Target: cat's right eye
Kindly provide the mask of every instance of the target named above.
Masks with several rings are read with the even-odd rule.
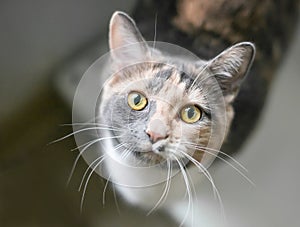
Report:
[[[129,107],[137,111],[141,110],[145,108],[148,102],[146,97],[140,93],[138,92],[132,92],[128,94],[128,98],[127,99]]]
[[[194,105],[188,105],[182,109],[180,115],[181,113],[181,119],[185,122],[189,124],[195,123],[201,119],[202,113],[201,109]]]

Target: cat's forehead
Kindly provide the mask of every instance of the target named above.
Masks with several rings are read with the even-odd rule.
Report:
[[[205,96],[200,86],[195,86],[194,80],[197,75],[197,71],[196,66],[179,64],[179,65],[163,63],[157,63],[149,62],[133,65],[125,68],[117,72],[110,82],[110,89],[115,91],[117,93],[127,94],[132,91],[141,92],[150,99],[163,101],[173,106],[186,104],[187,103],[193,103],[201,105],[205,103]],[[115,77],[119,79],[114,79]]]

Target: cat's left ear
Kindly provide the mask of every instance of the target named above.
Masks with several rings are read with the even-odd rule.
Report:
[[[113,15],[110,21],[109,32],[109,45],[113,59],[119,62],[125,62],[129,60],[139,60],[143,59],[148,52],[148,46],[145,41],[132,18],[130,18],[127,14],[123,12],[117,11]]]
[[[255,55],[255,47],[253,43],[247,42],[243,42],[235,45],[227,49],[210,61],[208,66],[210,70],[214,75],[218,82],[228,102],[232,102],[238,93],[241,84],[243,80],[247,74],[253,62]]]

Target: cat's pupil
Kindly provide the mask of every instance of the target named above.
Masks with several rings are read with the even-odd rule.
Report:
[[[195,112],[193,108],[188,108],[187,113],[188,118],[190,118],[190,119],[194,117]]]
[[[141,100],[141,96],[138,94],[136,94],[133,100],[134,104],[137,105],[139,104]]]

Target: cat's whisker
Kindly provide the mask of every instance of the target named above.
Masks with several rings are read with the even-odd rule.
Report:
[[[122,160],[126,160],[127,158],[131,153],[133,151],[134,145],[131,145],[131,146],[127,148],[123,151],[122,150],[121,158]]]
[[[239,169],[236,167],[231,163],[225,159],[221,157],[217,154],[213,153],[209,151],[208,152],[209,148],[193,145],[192,144],[193,148],[206,153],[215,157],[222,161],[231,167],[236,171],[246,180],[252,185],[255,186],[255,183]],[[248,170],[243,166],[240,163],[230,156],[223,152],[222,153],[223,155],[227,155],[226,157],[230,158],[231,160],[235,161],[236,164],[239,164],[240,167],[244,167],[242,168],[246,171]],[[217,151],[219,150],[212,149],[210,150],[218,152]]]
[[[117,198],[117,194],[115,189],[115,185],[113,183],[112,186],[114,199],[116,206],[118,214],[121,215],[121,210],[120,212],[119,204]]]
[[[192,162],[205,176],[210,182],[213,188],[214,193],[214,195],[216,191],[216,187],[212,177],[206,168],[199,162],[191,156],[188,154],[180,150],[178,150],[178,151]]]
[[[171,182],[172,168],[172,164],[170,160],[168,158],[167,161],[167,177],[163,193],[162,194],[158,201],[155,205],[147,214],[147,216],[148,216],[160,206],[160,205],[164,203],[167,197],[170,187]]]
[[[180,222],[180,226],[183,226],[187,218],[191,208],[193,213],[193,201],[192,194],[190,186],[188,177],[184,168],[184,167],[180,161],[176,156],[172,154],[171,156],[175,159],[179,166],[185,183],[188,197],[188,207],[184,217],[181,223]]]
[[[81,197],[80,211],[82,214],[84,199],[85,195],[88,184],[91,177],[93,173],[100,164],[105,160],[106,156],[103,156],[101,160],[99,160],[99,161],[94,167],[88,176],[84,187],[83,190],[82,199]]]
[[[81,191],[84,181],[85,178],[90,168],[94,168],[93,167],[95,164],[96,163],[106,155],[103,155],[99,157],[94,160],[86,169],[82,178],[80,185],[78,189],[78,191]]]
[[[213,156],[214,156],[220,160],[224,162],[234,169],[236,171],[246,180],[252,185],[255,186],[255,183],[248,177],[242,172],[228,161],[225,159],[221,157],[216,154],[213,153],[201,148],[197,148],[197,149]]]
[[[213,179],[205,167],[199,162],[190,155],[183,151],[179,150],[178,151],[179,153],[185,157],[195,165],[200,171],[200,172],[204,174],[205,176],[210,182],[213,188],[215,194],[215,187],[216,189]]]
[[[89,170],[89,169],[93,167],[97,161],[100,161],[98,160],[102,158],[106,155],[103,155],[99,157],[94,160],[87,168],[82,178],[80,185],[78,189],[78,191],[81,191],[81,189],[83,185],[84,180]],[[118,145],[113,149],[116,150],[122,147],[123,146],[125,145],[122,143]]]
[[[202,81],[202,80],[199,82],[197,81],[204,71],[208,68],[209,64],[205,64],[205,68],[204,66],[199,73],[197,75],[190,87],[190,89],[193,89],[196,82],[199,83],[203,82]]]
[[[92,130],[103,130],[118,131],[123,131],[119,129],[115,129],[108,127],[88,127],[90,128],[86,128],[80,129],[74,132],[67,134],[67,135],[53,141],[48,144],[48,145],[52,145],[51,144],[59,142],[65,139],[82,132]]]
[[[110,181],[111,176],[110,174],[106,181],[103,191],[102,196],[102,205],[105,206],[106,191],[107,191],[108,184]],[[122,147],[127,145],[127,143],[122,143],[118,144],[118,145],[114,147],[114,151],[115,151]],[[119,210],[118,206],[116,200],[116,198],[115,201],[117,206],[118,212]],[[114,188],[113,189],[114,191]]]
[[[106,200],[106,193],[109,181],[111,177],[111,175],[107,178],[102,194],[102,202],[103,208],[105,206]]]
[[[179,150],[180,153],[184,155],[203,173],[210,182],[212,186],[215,198],[218,200],[220,208],[221,214],[224,220],[226,219],[225,215],[225,211],[222,199],[218,189],[217,188],[210,173],[209,172],[201,163],[189,155],[184,152]]]
[[[132,150],[133,146],[128,147],[130,148],[126,148],[123,152],[122,150],[121,159],[125,160],[128,156]]]
[[[194,148],[198,148],[208,150],[219,153],[225,156],[231,160],[235,163],[241,168],[245,171],[248,172],[247,168],[234,158],[226,153],[220,150],[215,149],[207,147],[199,146],[201,145],[193,143],[187,142],[183,142],[183,144],[189,145],[193,147]],[[211,154],[213,154],[212,152]]]
[[[155,18],[154,30],[153,45],[153,49],[155,49],[156,42],[157,30],[157,18],[158,14],[156,11]]]
[[[86,146],[93,142],[94,140],[87,142],[78,146],[75,148],[71,149],[71,151],[73,151],[81,149],[81,148]]]
[[[85,151],[94,144],[98,143],[99,142],[104,140],[109,139],[121,138],[123,136],[114,136],[112,137],[104,137],[96,139],[92,141],[87,145],[83,148],[77,156],[72,167],[67,183],[67,187],[68,186],[70,182],[74,172],[77,164],[80,158]]]
[[[119,127],[115,127],[110,125],[106,125],[101,123],[93,122],[88,122],[86,123],[74,123],[64,124],[60,124],[60,126],[94,126],[105,127],[113,129],[115,129],[119,130],[121,128]]]
[[[195,196],[194,198],[196,201],[196,207],[198,204],[198,199],[197,194],[193,180],[193,179],[188,170],[186,172],[190,180],[192,188],[192,192],[193,191]],[[192,210],[192,226],[194,226],[194,210]],[[182,161],[183,163],[185,162],[183,161]]]

